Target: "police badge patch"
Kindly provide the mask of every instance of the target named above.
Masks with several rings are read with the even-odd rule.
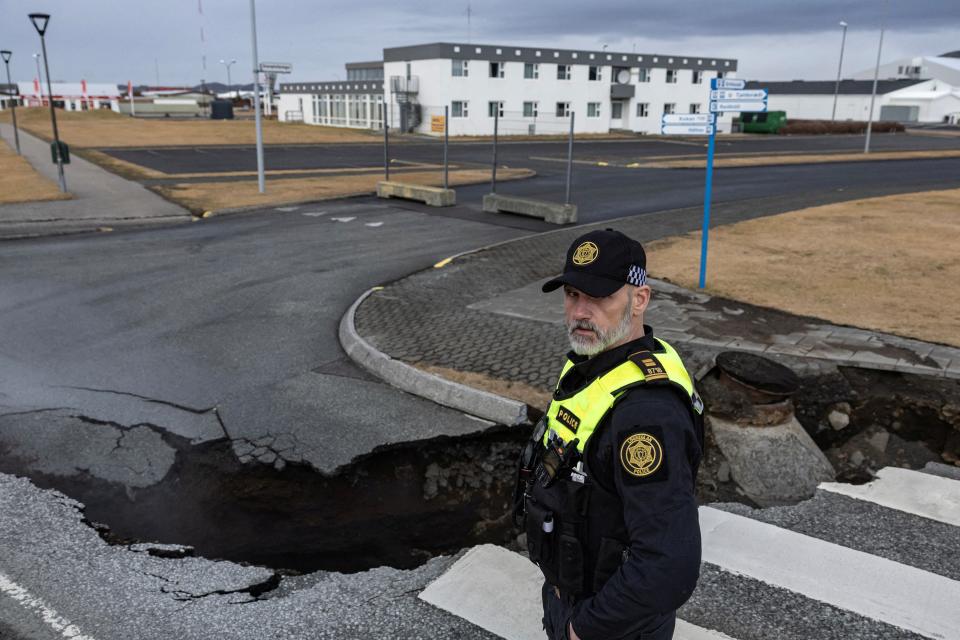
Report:
[[[647,482],[667,479],[667,468],[662,443],[662,432],[659,427],[642,427],[635,431],[621,436],[619,455],[621,466],[628,479],[635,482]]]

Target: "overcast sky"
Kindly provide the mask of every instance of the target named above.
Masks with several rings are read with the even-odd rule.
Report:
[[[346,2],[308,0],[258,0],[259,59],[294,63],[290,80],[342,79],[344,62],[381,59],[383,47],[433,42],[458,42],[599,49],[606,43],[611,51],[738,58],[740,77],[759,80],[835,78],[841,36],[840,19],[850,23],[844,60],[844,75],[874,66],[884,0],[632,0],[474,0],[469,3],[472,17],[468,34],[467,1],[385,0]],[[36,75],[31,53],[39,51],[39,40],[26,15],[34,10],[53,14],[47,33],[51,75],[55,80],[156,83],[171,85],[227,80],[220,58],[239,60],[232,70],[234,82],[250,82],[251,54],[249,0],[202,0],[202,16],[197,0],[0,0],[0,47],[14,52],[11,68],[15,80],[27,81]],[[960,49],[960,0],[890,0],[883,54],[884,61],[918,55],[934,55]],[[207,70],[203,71],[202,54],[206,52]]]

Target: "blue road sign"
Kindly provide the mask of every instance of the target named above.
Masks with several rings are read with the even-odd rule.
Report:
[[[740,79],[714,78],[711,81],[711,89],[715,90],[720,89],[744,89],[747,81]]]
[[[763,112],[767,111],[767,100],[761,101],[711,101],[709,104],[709,110],[712,112]]]

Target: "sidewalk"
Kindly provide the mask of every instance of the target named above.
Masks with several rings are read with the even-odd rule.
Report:
[[[71,163],[65,166],[67,189],[74,197],[70,200],[0,205],[0,239],[78,232],[148,223],[156,224],[189,221],[191,217],[188,211],[164,199],[134,182],[126,180],[71,153]],[[19,135],[23,157],[42,175],[57,184],[57,167],[51,161],[49,144],[20,129]],[[8,124],[0,124],[0,135],[13,147],[13,127]]]
[[[372,292],[355,310],[355,330],[368,347],[409,365],[402,381],[387,381],[435,399],[430,387],[450,381],[508,396],[542,411],[569,348],[563,327],[561,293],[542,294],[540,284],[561,271],[566,249],[574,238],[593,227],[586,226],[527,237],[460,256],[446,264],[413,275]],[[685,358],[692,374],[703,373],[718,352],[729,349],[761,353],[799,370],[816,371],[835,366],[861,367],[960,380],[960,349],[856,328],[837,326],[823,321],[717,298],[654,280],[652,301],[646,319],[656,335],[673,343]],[[643,216],[594,226],[612,226],[645,243],[662,234],[664,224]],[[493,413],[480,416],[496,420]],[[409,378],[420,376],[415,385]]]

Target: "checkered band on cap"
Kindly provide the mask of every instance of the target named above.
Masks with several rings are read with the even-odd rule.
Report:
[[[627,282],[632,285],[637,286],[643,286],[646,282],[646,273],[645,269],[636,265],[631,265],[627,277]]]

